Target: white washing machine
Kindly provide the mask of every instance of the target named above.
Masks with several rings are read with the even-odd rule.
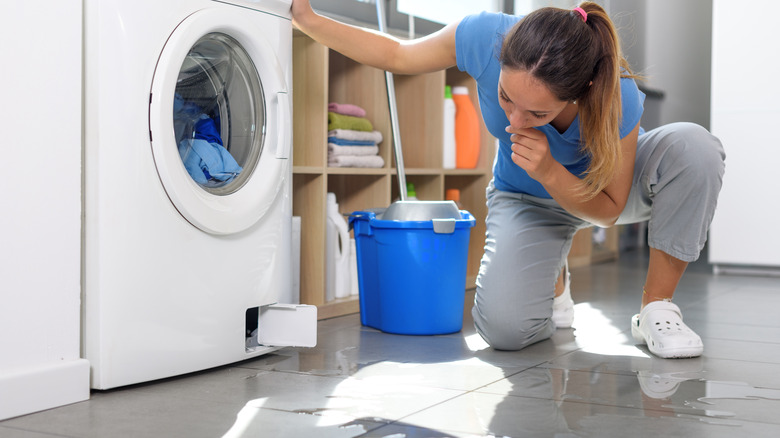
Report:
[[[84,290],[83,354],[92,367],[92,388],[105,389],[182,374],[243,360],[287,345],[312,346],[316,341],[316,307],[277,302],[291,289],[292,31],[289,0],[229,0],[85,0],[85,117],[83,286]]]

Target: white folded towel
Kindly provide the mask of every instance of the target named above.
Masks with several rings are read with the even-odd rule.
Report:
[[[378,155],[359,156],[353,155],[337,155],[335,156],[329,156],[328,161],[328,166],[333,167],[351,167],[374,168],[380,168],[384,166],[384,160]]]
[[[335,137],[347,140],[366,141],[371,141],[378,144],[382,142],[383,138],[382,133],[378,131],[360,131],[344,129],[335,129],[328,132],[328,137]]]
[[[377,155],[379,151],[378,146],[342,146],[331,143],[328,144],[328,156],[336,156],[349,155],[360,156]]]

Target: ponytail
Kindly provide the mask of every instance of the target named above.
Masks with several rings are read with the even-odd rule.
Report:
[[[505,39],[501,52],[501,63],[505,67],[527,71],[547,85],[553,94],[561,101],[577,101],[579,105],[581,149],[591,158],[589,165],[583,176],[586,188],[582,194],[588,199],[593,198],[611,182],[619,169],[622,157],[620,143],[620,127],[622,115],[620,77],[635,77],[621,53],[618,35],[612,22],[602,7],[592,2],[584,2],[574,9],[543,8],[533,12],[518,22]]]

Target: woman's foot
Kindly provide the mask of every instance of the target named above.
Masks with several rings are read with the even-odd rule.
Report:
[[[682,316],[679,307],[669,301],[655,301],[646,305],[641,312],[633,317],[631,323],[631,330],[634,340],[639,344],[645,344],[652,353],[661,358],[677,358],[698,357],[703,353],[703,344],[701,338],[686,325],[682,322]]]

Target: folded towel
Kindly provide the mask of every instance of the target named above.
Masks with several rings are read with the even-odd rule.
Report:
[[[345,115],[357,117],[366,117],[366,111],[362,108],[356,105],[350,104],[344,104],[332,102],[328,104],[328,111],[330,111]]]
[[[328,130],[339,129],[347,129],[359,131],[373,131],[373,127],[370,121],[364,118],[350,116],[338,114],[334,112],[328,112]]]
[[[381,131],[373,131],[369,132],[344,129],[335,129],[328,132],[328,137],[335,137],[346,140],[365,141],[372,141],[378,144],[383,141],[383,137]]]
[[[357,156],[377,155],[379,150],[378,146],[375,145],[371,146],[344,146],[336,144],[330,143],[328,145],[328,156],[352,155]]]
[[[328,137],[328,142],[334,144],[342,146],[375,146],[378,144],[372,141],[352,140],[347,140],[336,137]]]
[[[384,160],[378,155],[363,156],[347,155],[339,155],[335,156],[329,156],[328,163],[329,167],[351,167],[374,168],[380,168],[384,166]]]

